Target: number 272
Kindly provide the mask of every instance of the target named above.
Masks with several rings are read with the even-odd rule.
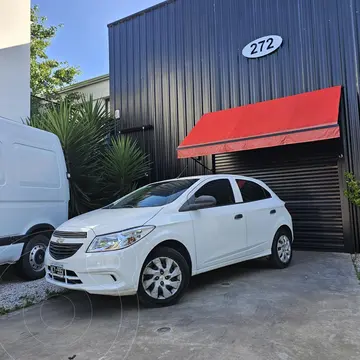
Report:
[[[274,40],[274,39],[270,37],[266,40],[259,41],[258,43],[252,43],[250,46],[252,49],[251,55],[259,53],[258,52],[262,52],[264,49],[264,45],[266,50],[270,50],[274,48],[273,44]],[[258,47],[260,47],[259,51],[258,51]]]

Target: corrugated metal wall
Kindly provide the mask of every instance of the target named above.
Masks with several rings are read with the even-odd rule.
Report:
[[[113,109],[119,109],[121,113],[121,127],[126,128],[149,124],[154,125],[154,130],[146,133],[146,150],[150,152],[155,165],[151,180],[177,176],[188,163],[186,174],[203,173],[203,169],[190,160],[176,161],[176,148],[198,120],[204,113],[338,85],[344,86],[340,121],[344,146],[345,163],[344,168],[353,171],[360,177],[359,60],[360,0],[176,0],[109,26],[110,64],[110,90]],[[283,46],[275,53],[266,57],[254,60],[245,59],[241,53],[243,47],[252,40],[268,34],[278,34],[284,38]],[[359,216],[352,207],[343,213],[346,237],[353,235],[359,245]]]

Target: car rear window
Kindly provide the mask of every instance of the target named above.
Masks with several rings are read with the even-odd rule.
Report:
[[[271,194],[268,191],[258,184],[254,182],[246,180],[241,179],[237,179],[236,182],[240,190],[243,200],[243,202],[249,202],[258,201],[266,199],[271,198]]]

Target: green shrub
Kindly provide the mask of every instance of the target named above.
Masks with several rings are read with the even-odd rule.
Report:
[[[355,178],[354,174],[350,173],[346,173],[345,175],[346,185],[347,183],[347,188],[345,191],[345,195],[349,200],[350,202],[356,206],[360,207],[360,182]]]
[[[107,191],[114,199],[123,196],[136,189],[138,181],[145,177],[143,176],[150,171],[150,163],[149,158],[139,147],[136,141],[133,140],[129,137],[120,137],[111,141],[111,144],[105,153],[103,162],[104,170],[104,180]]]

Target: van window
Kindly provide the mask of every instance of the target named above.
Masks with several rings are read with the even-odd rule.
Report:
[[[0,186],[4,185],[5,183],[5,162],[3,152],[3,145],[0,141]]]
[[[13,145],[15,158],[17,159],[16,170],[17,179],[19,183],[20,187],[47,188],[57,189],[60,188],[60,177],[56,154],[53,151],[23,144],[15,143]]]

